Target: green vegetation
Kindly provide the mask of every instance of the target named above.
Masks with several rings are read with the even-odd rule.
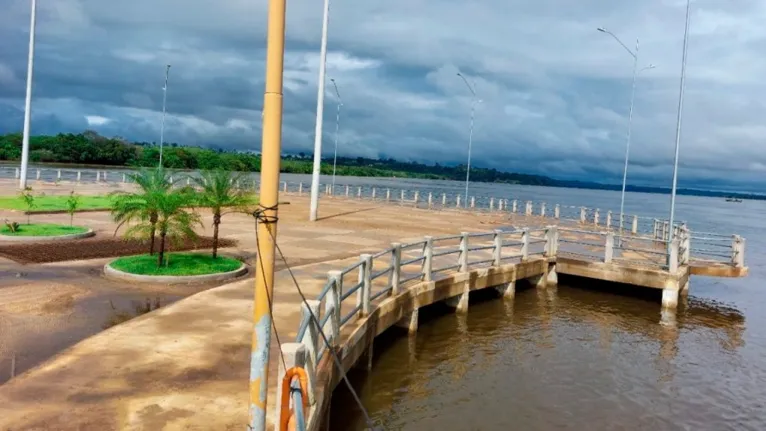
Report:
[[[156,257],[149,255],[141,255],[118,258],[110,264],[114,268],[128,273],[144,275],[163,275],[178,276],[199,275],[228,272],[238,269],[243,263],[235,259],[221,256],[214,258],[208,254],[188,253],[168,253],[165,265],[157,266]]]
[[[38,195],[34,197],[34,208],[32,212],[53,211],[64,211],[68,209],[67,203],[71,196]],[[111,207],[111,202],[109,197],[105,195],[95,195],[91,196],[78,196],[79,202],[77,210],[92,209],[107,209]],[[21,210],[27,210],[28,208],[24,200],[21,196],[0,196],[0,209]]]
[[[131,143],[124,139],[102,137],[92,130],[79,134],[60,134],[53,136],[31,136],[30,141],[30,161],[38,163],[62,163],[141,167],[157,166],[159,159],[159,148],[153,143],[143,142]],[[337,161],[337,176],[392,177],[454,180],[465,181],[466,169],[465,165],[455,166],[428,165],[411,162],[402,162],[391,159],[345,158],[340,156]],[[261,158],[258,154],[177,145],[172,143],[165,145],[163,152],[163,167],[175,169],[213,170],[218,169],[242,172],[260,172]],[[495,182],[536,185],[554,185],[555,181],[547,177],[503,172],[492,169],[471,167],[471,180],[477,182]],[[20,159],[22,134],[16,133],[0,136],[0,160],[16,161]],[[304,154],[282,156],[281,172],[307,174],[312,172],[312,160]],[[328,159],[320,166],[323,174],[332,174],[332,161]]]
[[[200,189],[196,201],[198,205],[210,209],[213,214],[213,244],[212,257],[216,258],[217,254],[219,231],[222,216],[229,212],[242,212],[246,211],[246,206],[252,202],[252,195],[248,194],[236,187],[242,175],[220,170],[213,171],[203,171],[200,178],[193,178],[194,182]]]
[[[27,218],[27,224],[30,224],[30,215],[33,209],[36,207],[35,198],[32,192],[32,188],[27,186],[24,190],[20,192],[20,196],[26,208]]]
[[[7,224],[0,229],[0,235],[15,236],[37,236],[41,237],[48,236],[58,236],[82,233],[87,232],[88,229],[83,227],[52,224],[30,224],[18,225],[15,231],[13,233]]]
[[[74,191],[71,191],[69,197],[65,203],[67,208],[66,207],[67,212],[70,216],[70,225],[72,225],[75,212],[76,212],[79,207],[80,203],[80,196],[76,195]]]

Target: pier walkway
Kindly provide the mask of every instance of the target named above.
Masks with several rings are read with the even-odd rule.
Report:
[[[617,232],[612,223],[599,222],[597,212],[568,219],[558,213],[538,212],[498,200],[484,211],[434,210],[434,199],[418,202],[418,197],[392,202],[345,198],[324,199],[319,223],[305,222],[309,199],[294,189],[287,205],[281,205],[278,241],[309,303],[304,305],[287,269],[277,272],[273,313],[278,339],[272,336],[269,419],[276,422],[278,364],[306,366],[312,386],[307,414],[310,429],[318,429],[328,408],[331,391],[339,377],[319,333],[321,327],[346,369],[368,356],[373,338],[394,324],[416,332],[418,308],[443,300],[458,312],[467,311],[470,292],[490,287],[510,301],[519,282],[543,289],[556,283],[559,274],[632,284],[662,291],[662,307],[672,310],[687,287],[690,274],[745,276],[743,238],[704,234],[716,256],[695,254],[695,232],[679,224],[676,239],[668,244],[668,226],[653,222],[648,232]],[[0,387],[0,430],[112,430],[213,430],[244,429],[247,423],[253,281],[246,279],[202,292],[92,336]],[[224,221],[222,234],[246,240],[252,221],[239,215],[235,221]],[[255,249],[252,235],[246,247]],[[308,316],[311,309],[318,322]]]

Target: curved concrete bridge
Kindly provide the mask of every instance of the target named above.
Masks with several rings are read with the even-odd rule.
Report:
[[[427,210],[359,201],[329,201],[323,207],[330,216],[316,225],[303,222],[308,201],[296,196],[282,209],[279,242],[286,249],[288,262],[298,253],[313,250],[315,260],[356,253],[363,255],[293,267],[302,291],[313,300],[303,305],[290,276],[283,270],[277,274],[274,312],[276,331],[283,344],[285,359],[307,367],[311,377],[309,424],[313,430],[320,426],[338,376],[319,334],[320,329],[331,338],[329,348],[338,352],[346,370],[363,358],[375,336],[394,324],[416,331],[418,308],[437,301],[445,301],[459,312],[466,312],[471,291],[491,288],[510,300],[518,283],[530,283],[542,289],[556,282],[558,273],[620,281],[671,292],[663,295],[663,305],[671,309],[693,272],[690,249],[691,234],[673,244],[669,256],[662,238],[619,235],[577,222],[567,223],[525,214],[450,212],[448,217]],[[0,429],[110,430],[243,429],[247,424],[252,298],[252,281],[246,280],[208,290],[90,337],[35,368],[0,387]],[[280,352],[274,338],[270,355],[270,422],[275,421]],[[715,263],[717,267],[732,269],[732,275],[745,273],[743,248],[733,263]],[[430,233],[444,236],[421,237],[425,225]],[[309,309],[319,321],[309,317]]]

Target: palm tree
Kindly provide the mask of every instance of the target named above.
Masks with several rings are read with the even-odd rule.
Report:
[[[192,179],[200,189],[197,198],[197,206],[209,208],[213,214],[213,247],[212,254],[213,258],[217,258],[219,232],[222,216],[229,212],[243,211],[245,206],[253,202],[252,198],[236,187],[243,175],[221,170],[202,171],[200,176]],[[227,213],[224,211],[230,209]]]
[[[115,235],[123,224],[135,221],[142,222],[148,222],[148,230],[145,236],[150,240],[149,254],[154,255],[156,227],[158,220],[159,205],[162,199],[171,189],[173,185],[168,174],[162,167],[142,171],[129,175],[132,181],[138,186],[139,190],[131,193],[119,191],[113,193],[112,212],[112,217],[118,224],[115,230]]]
[[[139,219],[139,223],[132,226],[126,231],[126,237],[148,238],[159,232],[160,239],[157,262],[158,268],[165,262],[165,253],[166,239],[176,242],[181,242],[187,238],[196,239],[197,235],[193,227],[197,225],[202,226],[200,216],[196,213],[187,211],[193,202],[195,197],[191,190],[185,188],[177,191],[168,190],[164,193],[156,193],[156,211],[157,217],[154,223],[148,218]]]

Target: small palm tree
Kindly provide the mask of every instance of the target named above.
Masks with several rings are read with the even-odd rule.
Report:
[[[115,234],[125,224],[133,221],[146,222],[149,229],[146,235],[150,242],[149,254],[154,255],[156,228],[159,217],[159,206],[164,196],[169,193],[173,185],[167,172],[162,167],[148,170],[142,170],[134,174],[130,174],[130,177],[139,188],[137,192],[130,193],[119,191],[113,193],[114,198],[112,204],[112,217],[118,224],[115,230]]]
[[[130,227],[126,232],[126,237],[144,238],[159,234],[159,246],[157,263],[158,267],[164,264],[166,241],[169,238],[172,242],[179,243],[186,239],[196,239],[197,235],[193,228],[197,225],[202,226],[200,216],[196,213],[188,210],[195,198],[188,188],[177,191],[169,191],[155,196],[157,220],[153,223],[149,218],[139,219],[138,223]]]
[[[197,196],[197,205],[200,207],[210,208],[213,214],[213,247],[212,254],[213,258],[217,258],[217,254],[219,235],[219,227],[221,223],[222,216],[230,212],[235,212],[244,211],[245,206],[252,203],[252,198],[236,187],[243,175],[221,170],[202,171],[200,176],[192,179],[200,189]]]

